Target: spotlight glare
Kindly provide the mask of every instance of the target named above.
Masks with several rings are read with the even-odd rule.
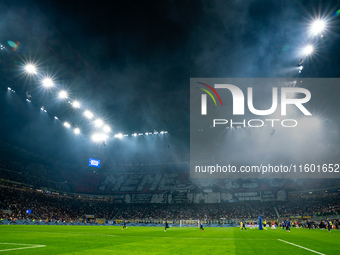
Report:
[[[89,119],[92,119],[93,117],[93,113],[87,110],[84,112],[84,116]]]
[[[25,67],[25,71],[29,74],[37,74],[36,66],[32,64],[27,64]]]
[[[54,116],[54,119],[58,120],[58,117],[56,116]]]
[[[70,128],[71,126],[68,122],[64,122],[64,126],[67,128]]]
[[[80,129],[79,128],[75,128],[74,131],[74,133],[77,134],[75,135],[80,134]]]
[[[107,140],[108,136],[106,134],[100,133],[96,133],[92,135],[92,140],[95,142],[102,142]]]
[[[28,99],[26,99],[27,102],[32,102]]]
[[[325,26],[325,21],[323,20],[316,20],[312,23],[311,28],[312,33],[316,35],[320,33],[324,30]]]
[[[106,125],[105,125],[103,129],[104,131],[104,132],[108,133],[112,131],[111,130],[110,126]]]
[[[312,52],[313,54],[314,48],[312,45],[308,45],[304,48],[303,52],[305,56],[306,54],[306,56],[311,54]]]
[[[50,78],[44,78],[42,82],[43,86],[47,88],[53,87],[54,83],[52,79]]]
[[[66,99],[68,96],[67,92],[63,90],[61,91],[60,91],[58,95],[60,99]]]
[[[299,65],[299,67],[300,72],[303,68],[302,64],[300,67]]]
[[[73,101],[72,106],[75,108],[80,108],[81,105],[80,104],[78,101]]]
[[[152,134],[158,134],[158,132],[156,131]]]
[[[132,136],[135,137],[137,136],[137,133],[133,133]]]
[[[144,134],[142,133],[138,133],[138,136],[142,136]]]
[[[119,138],[119,139],[123,138],[123,134],[121,133],[116,134],[114,137],[117,138]]]
[[[102,120],[100,119],[96,119],[95,121],[95,125],[96,127],[100,127],[104,124]]]
[[[9,88],[8,86],[8,90],[11,90],[10,86]]]

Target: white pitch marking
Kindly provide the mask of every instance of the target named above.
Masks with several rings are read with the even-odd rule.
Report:
[[[278,239],[280,241],[290,244],[294,246],[296,246],[303,249],[316,253],[321,255],[325,255],[325,254],[315,251],[299,245],[289,242],[288,242],[284,240]]]
[[[33,248],[37,248],[46,247],[46,245],[42,245],[30,244],[26,244],[10,243],[0,243],[0,244],[9,245],[29,245],[29,247],[15,248],[0,250],[0,252],[15,250],[28,249]]]

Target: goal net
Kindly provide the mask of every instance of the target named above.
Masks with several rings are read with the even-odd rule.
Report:
[[[199,227],[199,220],[180,220],[180,227]]]

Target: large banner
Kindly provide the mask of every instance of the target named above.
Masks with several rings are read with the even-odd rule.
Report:
[[[255,201],[287,201],[287,192],[284,190],[279,190],[277,191],[260,191],[238,192],[231,193],[217,192],[204,192],[192,193],[180,192],[169,194],[134,194],[114,195],[114,203],[139,204],[147,203],[168,204],[199,203],[227,203],[232,202]]]

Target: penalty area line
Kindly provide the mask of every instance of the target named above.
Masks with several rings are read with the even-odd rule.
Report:
[[[281,239],[278,239],[278,240],[289,244],[295,246],[309,251],[315,253],[322,255],[326,255],[325,254],[318,252],[314,250],[312,250],[308,248],[302,246],[289,242],[286,241]]]
[[[8,251],[17,250],[27,249],[34,248],[39,248],[46,247],[46,245],[29,244],[24,244],[12,243],[0,243],[1,246],[1,244],[6,245],[19,245],[23,246],[24,245],[28,245],[28,247],[13,248],[9,249],[0,250],[0,252]]]

